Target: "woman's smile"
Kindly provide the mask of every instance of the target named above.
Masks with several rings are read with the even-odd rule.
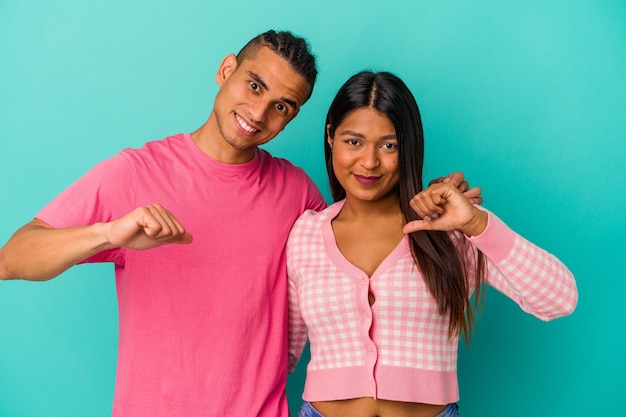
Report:
[[[356,181],[361,184],[366,186],[373,185],[382,177],[380,176],[370,176],[355,174],[353,174]]]

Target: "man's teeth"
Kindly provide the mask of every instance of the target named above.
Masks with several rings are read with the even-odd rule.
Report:
[[[237,116],[237,119],[243,129],[250,133],[254,133],[258,130],[257,129],[247,124],[241,117]]]

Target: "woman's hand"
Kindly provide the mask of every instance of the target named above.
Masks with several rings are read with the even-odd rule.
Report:
[[[404,234],[420,230],[433,230],[446,231],[459,230],[469,236],[475,236],[481,234],[487,226],[487,213],[475,207],[472,203],[459,189],[456,185],[450,182],[434,183],[411,199],[410,205],[421,219],[409,222],[403,228]]]

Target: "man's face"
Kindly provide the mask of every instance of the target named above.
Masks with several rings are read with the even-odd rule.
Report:
[[[232,156],[231,162],[244,162],[252,158],[257,146],[266,143],[277,135],[297,114],[300,108],[310,93],[311,87],[304,77],[291,68],[285,60],[266,47],[262,47],[255,56],[238,64],[234,55],[227,56],[220,66],[216,79],[220,87],[215,100],[214,113],[219,133],[218,137],[220,152]]]

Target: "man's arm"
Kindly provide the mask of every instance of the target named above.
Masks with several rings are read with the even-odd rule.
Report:
[[[74,265],[103,250],[121,247],[137,250],[148,249],[170,243],[191,243],[192,237],[169,211],[157,204],[140,207],[120,218],[106,223],[97,223],[87,226],[55,229],[43,221],[36,219],[20,228],[0,250],[0,279],[19,279],[42,281],[54,278]]]

